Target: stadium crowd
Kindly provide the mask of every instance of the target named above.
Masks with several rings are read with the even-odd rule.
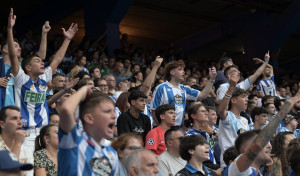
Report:
[[[48,20],[42,27],[40,44],[34,40],[30,31],[20,40],[15,39],[13,27],[17,21],[12,8],[8,18],[7,30],[1,33],[0,86],[0,175],[28,175],[44,176],[91,175],[142,176],[146,175],[175,176],[217,175],[240,176],[268,175],[289,176],[300,175],[300,143],[299,136],[300,108],[300,76],[291,72],[274,73],[270,61],[270,54],[268,50],[263,58],[253,58],[259,68],[253,69],[244,66],[238,67],[230,57],[222,57],[219,61],[205,60],[195,65],[189,65],[186,61],[186,54],[173,48],[161,51],[147,50],[128,43],[126,34],[122,35],[120,49],[115,50],[113,57],[106,53],[107,42],[104,33],[98,40],[91,40],[85,37],[79,46],[71,41],[78,30],[78,24],[72,23],[68,29],[62,28],[62,34],[55,35],[53,41],[48,41],[47,34],[52,31]]]

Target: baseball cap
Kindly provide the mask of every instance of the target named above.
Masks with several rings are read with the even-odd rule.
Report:
[[[1,151],[0,152],[0,161],[1,159],[0,166],[0,170],[4,171],[6,170],[10,170],[17,169],[19,168],[21,170],[29,170],[33,169],[33,165],[28,163],[21,163],[19,162],[17,157],[12,153],[7,150],[3,150]]]
[[[129,81],[130,83],[131,79],[130,77],[123,77],[117,80],[117,85],[122,82],[127,80],[128,81]]]
[[[293,119],[294,119],[296,118],[292,115],[289,114],[285,116],[282,121],[284,125],[286,125]]]

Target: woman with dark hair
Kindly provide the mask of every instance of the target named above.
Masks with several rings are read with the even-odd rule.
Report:
[[[34,157],[34,161],[35,175],[38,176],[56,176],[58,167],[57,161],[58,143],[58,129],[57,125],[47,125],[42,128],[40,132],[40,135],[37,136],[35,140],[35,151],[33,155]]]
[[[112,142],[111,146],[117,151],[120,163],[119,164],[119,169],[120,173],[118,174],[122,175],[120,176],[127,175],[126,169],[124,167],[125,163],[124,163],[127,156],[133,152],[135,150],[142,149],[144,145],[143,141],[140,135],[139,135],[132,133],[125,133],[121,135],[116,140]]]
[[[128,98],[130,93],[128,92],[123,92],[123,94],[122,92],[116,102],[115,106],[118,107],[121,113],[124,113],[128,111],[130,107],[130,105],[128,101]]]
[[[273,175],[277,173],[279,168],[281,170],[279,171],[281,176],[288,176],[289,174],[289,167],[286,155],[286,151],[289,144],[294,138],[294,134],[291,132],[279,132],[275,137],[272,142],[272,149],[271,153],[274,155],[273,160],[273,164],[271,167],[272,176]]]
[[[80,56],[78,59],[77,57],[74,64],[79,66],[81,69],[82,70],[89,74],[89,72],[87,68],[85,67],[87,63],[87,59],[86,56],[82,55],[84,56]]]
[[[131,78],[131,82],[130,87],[137,87],[143,84],[143,75],[141,71],[137,71],[139,72],[134,73]]]

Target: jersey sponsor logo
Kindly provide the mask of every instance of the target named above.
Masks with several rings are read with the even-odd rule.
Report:
[[[154,140],[153,138],[149,138],[147,142],[149,146],[150,145],[153,145],[155,141]]]
[[[21,121],[22,123],[22,127],[26,128],[27,126],[28,128],[28,124],[26,119],[22,119]]]
[[[178,94],[177,93],[174,97],[174,102],[177,104],[183,104],[183,97]]]
[[[112,166],[108,160],[107,158],[103,157],[101,158],[93,158],[89,163],[91,168],[93,172],[99,175],[104,176],[109,176],[111,174],[112,170]]]
[[[25,94],[24,101],[28,103],[44,103],[45,101],[46,95],[45,91],[44,93],[38,93],[30,91],[27,90]]]

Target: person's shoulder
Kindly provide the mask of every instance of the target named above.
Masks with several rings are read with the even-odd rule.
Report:
[[[189,171],[185,168],[181,169],[181,170],[177,172],[175,176],[186,176],[190,175]]]

